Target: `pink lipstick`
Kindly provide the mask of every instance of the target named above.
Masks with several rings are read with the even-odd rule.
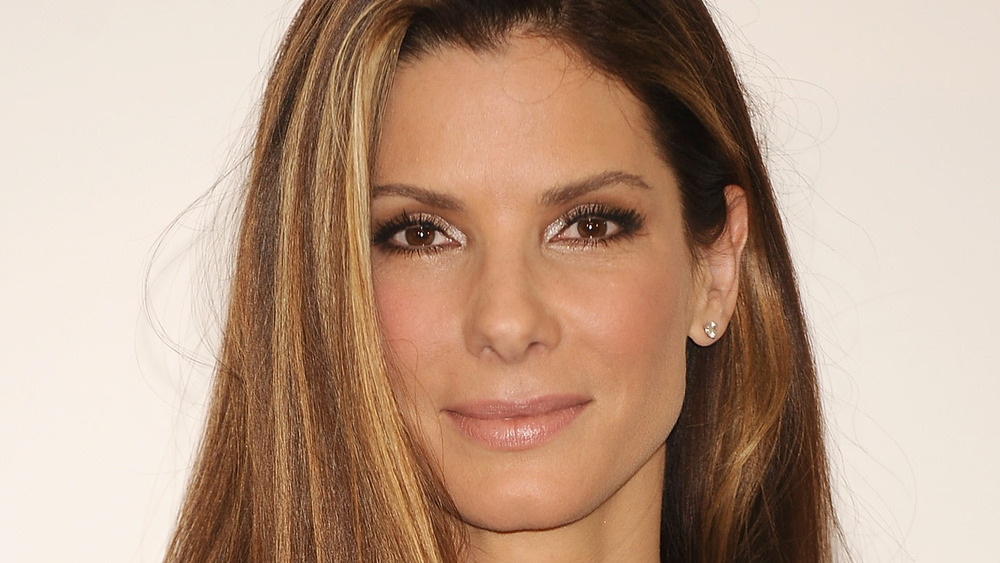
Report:
[[[444,410],[460,431],[470,438],[494,449],[514,451],[528,449],[543,444],[571,423],[584,408],[591,402],[590,398],[578,395],[551,395],[525,401],[486,401],[461,404]]]

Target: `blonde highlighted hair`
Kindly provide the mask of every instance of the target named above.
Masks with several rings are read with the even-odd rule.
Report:
[[[513,31],[528,31],[564,43],[601,71],[623,82],[648,109],[651,130],[680,181],[686,229],[692,248],[714,241],[726,224],[725,185],[738,183],[747,193],[750,232],[740,275],[740,297],[729,330],[713,347],[688,347],[687,397],[679,420],[668,440],[661,539],[663,561],[828,561],[834,527],[815,371],[784,233],[741,89],[724,44],[702,0],[306,0],[288,30],[266,90],[246,192],[228,313],[206,433],[166,561],[457,561],[463,540],[449,500],[395,404],[380,340],[370,268],[369,182],[381,113],[397,64],[450,44],[476,50],[500,48]]]

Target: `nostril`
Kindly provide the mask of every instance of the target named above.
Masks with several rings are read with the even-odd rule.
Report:
[[[523,290],[514,294],[508,290],[505,295],[492,290],[485,295],[479,295],[470,305],[465,329],[469,351],[477,356],[494,358],[506,362],[516,362],[539,350],[554,347],[558,340],[558,321],[545,301]]]
[[[534,353],[556,345],[559,335],[559,324],[552,306],[552,300],[546,289],[545,268],[532,268],[532,255],[512,244],[501,244],[495,240],[477,256],[477,268],[469,272],[476,277],[466,303],[463,322],[467,349],[471,355],[503,362],[517,362]]]

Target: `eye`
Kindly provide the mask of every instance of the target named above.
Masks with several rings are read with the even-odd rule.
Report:
[[[422,223],[407,227],[398,232],[390,239],[394,244],[412,247],[421,247],[436,246],[442,244],[448,240],[434,225],[426,223]]]
[[[621,231],[621,226],[614,222],[606,218],[597,216],[588,216],[574,222],[565,229],[562,233],[562,238],[573,238],[596,239],[614,235]]]
[[[411,214],[404,211],[398,216],[378,226],[372,238],[373,245],[377,246],[388,252],[412,252],[423,253],[440,251],[461,246],[464,242],[464,237],[461,232],[439,217],[427,214]]]
[[[589,204],[574,208],[546,229],[546,239],[552,242],[574,245],[590,245],[608,242],[632,235],[640,229],[643,223],[642,216],[635,210],[597,204]]]

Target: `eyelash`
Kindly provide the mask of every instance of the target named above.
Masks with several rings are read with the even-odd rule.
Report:
[[[589,218],[596,218],[617,224],[619,230],[612,234],[598,238],[580,237],[564,238],[562,243],[584,248],[600,245],[606,246],[611,243],[621,241],[630,238],[641,229],[644,223],[644,218],[637,210],[597,203],[593,204],[586,204],[575,207],[554,222],[553,227],[556,231],[550,239],[556,237],[580,221]]]
[[[442,219],[434,215],[423,213],[412,214],[404,210],[398,215],[378,226],[372,237],[372,244],[386,252],[390,253],[419,254],[424,255],[445,250],[445,246],[405,246],[393,243],[392,239],[398,234],[408,228],[422,226],[441,233],[450,239],[455,240],[455,235],[448,233],[455,230]]]
[[[581,248],[587,248],[629,239],[643,227],[644,218],[637,210],[597,203],[580,205],[570,210],[551,224],[546,230],[546,240],[559,240],[559,236],[579,221],[589,218],[596,218],[617,224],[618,231],[610,235],[597,238],[583,237],[567,237],[560,240],[561,244]],[[447,250],[449,245],[407,246],[393,243],[392,239],[407,228],[421,226],[439,232],[446,237],[460,244],[454,228],[438,216],[424,213],[411,214],[405,210],[398,215],[378,226],[372,237],[372,244],[387,253],[427,255]]]

